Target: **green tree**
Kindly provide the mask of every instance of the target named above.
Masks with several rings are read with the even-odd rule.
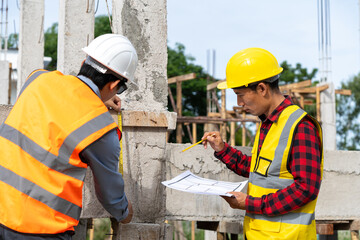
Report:
[[[7,42],[8,46],[8,49],[18,49],[18,35],[17,33],[13,33],[9,35],[8,40],[8,44]],[[3,49],[5,47],[5,43],[3,39],[2,45]]]
[[[336,122],[337,134],[337,146],[339,150],[360,150],[359,144],[360,140],[360,123],[359,119],[360,109],[360,72],[359,74],[351,78],[346,82],[341,82],[341,89],[348,89],[352,91],[352,96],[336,95],[336,110],[337,118]]]
[[[300,82],[305,80],[314,79],[315,76],[318,71],[318,69],[314,68],[309,73],[307,68],[303,68],[301,64],[299,63],[296,64],[295,67],[292,67],[291,64],[288,64],[287,61],[284,61],[279,65],[284,69],[280,77],[279,84],[279,85],[283,85],[293,83]],[[312,83],[315,84],[315,83],[316,82]]]
[[[207,112],[206,92],[207,80],[207,75],[201,66],[194,64],[195,58],[185,53],[185,45],[176,42],[174,49],[168,47],[168,61],[167,70],[168,78],[190,73],[196,73],[196,79],[182,82],[182,110],[183,116],[206,116]],[[170,88],[176,102],[176,84],[170,84]],[[197,129],[198,135],[199,136],[203,134],[203,126],[199,125]],[[169,142],[175,142],[176,137],[174,131],[170,136]],[[185,130],[185,137],[183,138],[183,142],[190,142],[189,136]],[[169,111],[174,111],[169,98],[168,101],[168,107]]]
[[[52,58],[52,60],[49,64],[47,68],[49,70],[55,70],[57,66],[57,49],[58,27],[58,23],[54,23],[51,27],[47,29],[44,35],[45,40],[44,47],[44,55]],[[97,16],[95,19],[95,26],[94,33],[95,37],[107,33],[112,33],[111,29],[108,16],[102,15],[101,16]],[[10,38],[9,37],[9,42],[13,45],[18,42],[17,41],[17,35]],[[11,43],[10,41],[11,38]]]
[[[108,33],[112,33],[112,32],[108,16],[104,15],[100,15],[95,18],[95,25],[94,36],[95,38],[101,35]]]
[[[45,38],[44,45],[44,55],[48,57],[51,57],[52,60],[51,61],[47,67],[48,70],[55,70],[57,66],[57,48],[58,28],[58,23],[54,23],[51,27],[47,29],[44,35],[44,40]]]

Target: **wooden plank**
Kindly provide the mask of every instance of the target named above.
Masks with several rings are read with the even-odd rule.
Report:
[[[213,89],[217,88],[217,85],[222,82],[225,82],[227,80],[219,80],[221,81],[217,81],[207,85],[207,91],[213,90]]]
[[[181,81],[177,81],[176,84],[176,104],[178,117],[181,117],[182,115],[182,90]],[[182,143],[182,134],[183,130],[182,129],[182,125],[181,123],[177,123],[176,132],[176,142],[178,143]]]
[[[320,113],[321,115],[320,108],[320,89],[318,88],[316,88],[316,113],[317,121],[320,122],[321,122],[321,117]]]
[[[230,144],[231,146],[235,146],[235,132],[236,124],[235,122],[231,122],[230,125]]]
[[[334,233],[334,225],[332,224],[316,224],[316,230],[317,234],[322,235],[333,235]]]
[[[196,74],[194,73],[191,73],[187,74],[174,77],[168,79],[168,84],[172,84],[173,83],[185,81],[194,79],[196,78]]]
[[[279,86],[279,88],[281,92],[285,91],[290,90],[311,86],[311,80],[307,80],[303,81],[295,83]]]
[[[125,127],[168,127],[168,123],[166,115],[163,113],[148,112],[142,111],[122,111],[122,126]],[[116,119],[118,113],[113,110],[111,112],[113,116],[116,116]]]
[[[222,89],[221,92],[221,118],[226,118],[226,93],[225,89]],[[221,135],[222,139],[226,141],[227,137],[226,130],[226,126],[227,126],[226,122],[224,122],[221,127]]]
[[[291,91],[295,93],[316,93],[317,90],[320,91],[320,92],[325,90],[329,88],[329,85],[328,84],[324,84],[326,85],[312,87],[299,89],[292,89]]]
[[[173,111],[177,112],[177,108],[175,104],[174,98],[171,91],[171,89],[168,85],[168,92],[169,96],[173,109]]]
[[[352,93],[352,91],[348,89],[337,89],[336,91],[335,89],[335,94],[345,95],[350,96]]]
[[[220,118],[216,118],[201,116],[192,117],[190,116],[181,116],[177,117],[177,122],[180,123],[187,123],[185,122],[192,123],[211,123],[220,124],[224,122],[259,122],[261,121],[257,118],[258,119],[253,118],[249,118],[247,117],[246,119],[238,118],[224,118],[226,119]]]
[[[197,124],[196,123],[192,123],[192,131],[193,139],[193,143],[194,145],[197,141]]]

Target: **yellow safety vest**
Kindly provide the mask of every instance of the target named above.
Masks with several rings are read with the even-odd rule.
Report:
[[[308,114],[296,105],[291,105],[284,109],[281,113],[278,120],[273,123],[263,142],[261,150],[258,151],[260,128],[258,128],[253,148],[248,187],[248,194],[254,197],[261,197],[268,194],[274,193],[294,183],[293,175],[287,170],[287,164],[293,141],[294,132],[299,123]],[[263,215],[247,213],[244,220],[244,234],[248,240],[267,240],[271,239],[275,240],[316,240],[315,209],[316,199],[298,209],[283,215],[271,217]],[[322,136],[321,127],[314,118],[313,121],[318,130],[321,141],[322,142]],[[321,174],[322,176],[323,164],[322,143],[321,144]]]
[[[50,72],[43,70],[38,70],[31,74],[25,84],[12,110],[5,121],[0,127],[0,224],[19,232],[38,234],[54,234],[73,230],[78,223],[82,206],[82,190],[87,166],[79,157],[80,152],[117,126],[101,99],[81,80],[73,76],[64,75],[57,71]]]

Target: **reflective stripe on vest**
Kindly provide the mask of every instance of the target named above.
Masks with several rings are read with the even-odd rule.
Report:
[[[297,213],[291,212],[286,214],[277,216],[270,216],[272,217],[256,214],[246,213],[246,217],[247,216],[253,219],[270,221],[269,220],[269,219],[273,222],[279,222],[292,224],[296,224],[309,225],[315,219],[315,215],[314,214],[304,213]]]
[[[69,163],[69,159],[76,146],[84,139],[93,133],[105,127],[110,124],[114,121],[108,113],[104,113],[91,120],[76,130],[67,137],[64,141],[59,151],[59,155],[57,156],[47,151],[23,134],[16,129],[4,123],[0,128],[0,136],[5,138],[17,145],[30,155],[44,164],[50,168],[67,175],[75,178],[82,181],[85,173],[87,169],[81,168],[74,168],[74,166]]]
[[[80,215],[81,211],[81,207],[78,206],[68,201],[53,194],[38,186],[34,183],[24,178],[1,166],[0,167],[0,180],[10,185],[19,191],[45,204],[51,208],[55,210],[71,217],[75,219]]]
[[[51,72],[39,70],[32,73],[26,82],[13,108],[5,121],[0,127],[0,195],[7,198],[0,198],[0,224],[19,232],[38,234],[54,234],[72,230],[78,223],[82,205],[82,191],[87,165],[80,158],[81,151],[110,131],[117,128],[116,124],[101,99],[84,83],[76,77],[64,75],[57,71]]]

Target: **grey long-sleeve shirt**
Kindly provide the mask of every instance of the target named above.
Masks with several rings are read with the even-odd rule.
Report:
[[[106,210],[118,221],[120,221],[127,217],[128,213],[128,202],[124,190],[124,182],[122,176],[118,171],[118,165],[120,150],[120,146],[118,136],[115,129],[106,134],[97,141],[93,143],[81,152],[80,156],[82,160],[90,166],[94,177],[95,190],[97,198]],[[84,82],[100,97],[100,92],[97,86],[89,79],[83,76],[78,76],[78,78]]]

